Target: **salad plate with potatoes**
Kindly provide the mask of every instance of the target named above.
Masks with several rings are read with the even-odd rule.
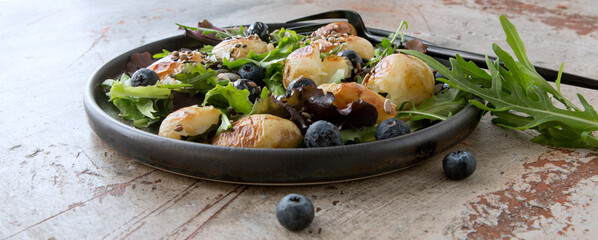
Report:
[[[467,102],[474,96],[436,80],[444,77],[420,59],[400,52],[401,48],[425,53],[427,42],[403,35],[403,23],[395,32],[376,30],[383,41],[373,42],[357,35],[354,27],[348,22],[329,22],[309,33],[292,30],[303,25],[255,22],[247,25],[219,28],[205,20],[194,26],[176,24],[185,34],[168,38],[139,47],[122,54],[99,68],[89,80],[84,101],[90,126],[101,139],[116,150],[151,166],[178,174],[215,181],[263,185],[293,185],[337,182],[377,176],[413,166],[443,151],[466,138],[477,127],[482,111]],[[440,62],[448,63],[447,59],[436,58]]]

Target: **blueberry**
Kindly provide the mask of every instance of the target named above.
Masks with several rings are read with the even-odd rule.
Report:
[[[145,86],[154,85],[158,82],[159,78],[158,74],[155,72],[149,69],[145,68],[139,68],[131,77],[131,86],[135,87],[140,86]]]
[[[281,199],[276,208],[276,214],[277,218],[281,225],[290,230],[294,231],[298,231],[302,230],[306,228],[310,225],[314,218],[315,213],[313,204],[309,199],[302,195],[298,194],[289,194]]]
[[[353,67],[358,68],[356,69],[361,69],[364,65],[362,58],[354,51],[350,50],[343,50],[336,54],[339,56],[348,58],[348,60],[352,63]]]
[[[242,65],[238,72],[238,75],[243,79],[248,79],[253,81],[257,83],[258,82],[262,82],[263,79],[265,75],[265,69],[253,63],[249,63]]]
[[[260,96],[261,90],[260,92],[260,87],[254,82],[250,80],[246,79],[240,79],[233,82],[233,86],[240,90],[242,90],[246,89],[250,92],[249,99],[252,103],[253,102]]]
[[[292,81],[288,86],[286,90],[286,95],[289,96],[291,95],[293,89],[300,89],[307,86],[312,85],[316,86],[316,84],[313,80],[309,78],[305,78],[301,77]]]
[[[343,144],[342,136],[338,128],[333,124],[329,122],[323,120],[319,120],[309,126],[304,137],[304,142],[308,148],[315,147],[320,147],[339,146]]]
[[[262,22],[254,22],[248,27],[247,32],[250,35],[256,34],[257,35],[264,41],[268,41],[269,39],[268,30],[268,26]]]
[[[386,139],[399,136],[410,133],[410,129],[408,125],[404,122],[396,118],[391,118],[383,121],[378,125],[375,131],[375,138],[378,140]]]
[[[445,173],[448,178],[454,180],[458,180],[466,178],[473,174],[475,170],[476,166],[476,161],[474,157],[470,152],[462,151],[456,151],[450,153],[444,157],[443,162],[443,169]]]

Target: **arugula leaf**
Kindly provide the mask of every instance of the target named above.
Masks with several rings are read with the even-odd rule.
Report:
[[[205,95],[203,106],[212,105],[221,109],[226,109],[231,106],[237,113],[247,114],[251,112],[253,104],[249,101],[248,97],[250,94],[247,89],[240,90],[235,87],[230,83],[226,86],[216,85],[213,89],[209,90]]]
[[[151,57],[153,58],[156,59],[162,58],[166,56],[171,52],[166,50],[167,49],[162,49],[162,53],[155,54]]]
[[[467,100],[472,96],[470,94],[455,88],[449,88],[425,100],[420,104],[417,107],[412,105],[411,110],[401,110],[397,111],[396,118],[409,119],[412,121],[416,121],[424,119],[435,120],[439,120],[443,121],[447,119],[467,105],[468,101]]]
[[[339,53],[346,44],[344,43],[337,45],[336,47],[329,52],[328,53],[322,52],[320,54],[320,58],[323,59],[330,56],[331,55],[335,55]]]
[[[226,131],[232,128],[232,124],[227,115],[224,111],[221,110],[221,120],[216,132],[216,136],[218,136],[222,131]]]
[[[329,83],[333,84],[337,83],[341,83],[344,78],[345,74],[345,69],[338,69],[332,77],[330,78]]]
[[[182,71],[174,75],[174,78],[180,81],[184,84],[188,84],[192,86],[187,90],[193,95],[199,92],[203,94],[207,93],[210,89],[214,88],[218,84],[217,72],[211,69],[207,69],[201,64],[194,63],[196,64],[186,63],[183,68]]]
[[[409,27],[406,21],[401,21],[400,25],[394,34],[390,34],[389,37],[391,40],[386,39],[388,38],[383,38],[380,43],[374,51],[374,58],[370,59],[367,63],[368,66],[373,67],[383,58],[389,55],[394,54],[398,47],[394,43],[398,36],[401,36],[401,43],[405,41],[404,34],[401,32],[404,25],[406,30]]]
[[[373,126],[365,127],[361,129],[344,129],[340,131],[343,141],[345,144],[350,141],[356,143],[361,143],[374,141],[376,140],[375,135],[375,131],[377,127],[377,125]]]
[[[593,135],[593,131],[598,131],[598,114],[582,95],[578,94],[578,98],[583,107],[583,111],[564,97],[560,91],[560,78],[556,80],[557,88],[555,89],[542,77],[537,73],[527,57],[524,45],[519,37],[515,28],[505,16],[500,17],[510,47],[516,54],[518,61],[514,60],[512,56],[494,44],[493,49],[499,58],[492,63],[486,56],[486,64],[490,74],[485,74],[483,69],[476,67],[474,63],[465,61],[459,56],[450,59],[452,71],[431,57],[417,51],[403,50],[399,51],[418,57],[448,79],[438,79],[466,92],[471,93],[487,101],[488,106],[477,100],[468,100],[471,104],[483,110],[489,111],[496,117],[492,121],[498,125],[518,130],[533,129],[541,134],[530,141],[542,144],[559,147],[569,147],[592,148],[598,147],[598,139]],[[562,109],[554,106],[552,102],[553,97],[563,103],[568,108]],[[562,75],[562,66],[558,74]]]
[[[194,27],[186,26],[181,24],[175,23],[178,26],[186,30],[199,32],[199,34],[204,35],[213,34],[222,40],[226,38],[232,37],[237,35],[233,33],[226,30],[227,29],[220,30],[208,28],[200,27]]]

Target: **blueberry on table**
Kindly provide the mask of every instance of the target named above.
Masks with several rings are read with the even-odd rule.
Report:
[[[408,125],[404,122],[396,118],[390,118],[381,122],[377,127],[375,131],[375,136],[376,140],[381,140],[399,136],[404,135],[410,133],[410,129]]]
[[[314,207],[311,201],[306,197],[302,195],[298,194],[289,194],[281,199],[276,208],[276,214],[277,218],[281,225],[290,230],[294,231],[298,231],[302,230],[306,228],[310,225],[314,218],[315,214]]]
[[[308,148],[319,147],[339,146],[343,144],[342,136],[339,129],[333,124],[329,122],[323,120],[319,120],[309,126],[305,134],[304,139],[305,144]]]
[[[295,89],[300,89],[307,86],[312,85],[316,86],[316,84],[312,79],[308,78],[301,77],[301,78],[296,79],[289,83],[289,84],[286,90],[286,95],[289,96],[292,94],[292,90]]]
[[[355,51],[351,50],[343,50],[336,54],[339,56],[344,57],[345,57],[352,63],[353,67],[360,69],[364,66],[363,60],[362,59]]]
[[[265,69],[253,63],[249,63],[242,65],[238,72],[238,75],[243,79],[248,79],[253,81],[257,83],[262,81],[265,75]]]
[[[140,86],[145,86],[154,85],[158,82],[159,78],[158,74],[155,72],[149,69],[145,68],[139,68],[131,77],[131,86],[135,87]]]
[[[458,180],[466,178],[473,174],[476,168],[476,161],[474,157],[470,152],[462,151],[456,151],[450,153],[444,157],[443,162],[443,169],[445,173],[448,178],[454,180]]]
[[[251,102],[255,102],[255,101],[260,95],[260,87],[254,82],[250,80],[246,79],[240,79],[233,82],[233,86],[238,89],[241,90],[247,89],[248,90],[250,94],[248,98]]]
[[[264,41],[268,41],[269,40],[268,31],[268,27],[265,23],[261,22],[254,22],[248,27],[247,32],[249,35],[253,35],[254,34],[258,35],[260,39]]]

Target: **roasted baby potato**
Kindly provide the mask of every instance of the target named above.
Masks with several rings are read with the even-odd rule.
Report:
[[[360,99],[374,106],[378,113],[377,124],[387,119],[392,118],[396,115],[395,106],[391,103],[386,101],[387,99],[358,83],[352,82],[346,82],[348,83],[330,84],[323,84],[319,86],[322,90],[333,93],[335,97],[335,101],[333,103],[337,108],[342,109],[347,108],[351,103]]]
[[[177,73],[181,71],[183,67],[183,62],[189,61],[190,62],[200,62],[205,61],[208,56],[207,54],[195,50],[193,51],[183,51],[185,52],[174,51],[170,53],[166,56],[153,63],[149,66],[147,68],[157,73],[160,79],[161,83],[172,83],[170,82],[164,82],[170,80],[174,80],[167,77],[173,73]]]
[[[289,55],[286,60],[283,72],[283,83],[285,87],[288,87],[289,83],[301,76],[312,79],[317,85],[328,83],[332,76],[340,69],[344,69],[345,73],[344,78],[350,77],[353,67],[351,63],[347,58],[331,55],[322,60],[320,58],[320,51],[316,46],[310,45],[296,50]]]
[[[303,140],[300,130],[292,121],[268,114],[256,114],[247,116],[236,121],[232,125],[232,130],[223,132],[214,138],[212,144],[221,146],[255,148],[296,148]]]
[[[311,44],[317,46],[320,51],[326,53],[330,52],[340,44],[345,44],[340,50],[352,50],[356,52],[361,57],[365,59],[369,59],[374,57],[374,48],[372,44],[367,40],[358,36],[348,35],[345,35],[337,37],[331,37],[320,39],[314,40]]]
[[[222,41],[213,48],[212,52],[216,58],[220,61],[224,58],[231,60],[246,58],[251,50],[256,54],[260,54],[264,53],[268,51],[268,44],[255,35],[250,35],[252,36],[232,39]]]
[[[423,100],[432,96],[434,88],[434,77],[432,72],[428,65],[419,59],[415,57],[403,54],[392,54],[382,59],[371,72],[369,77],[366,77],[363,82],[366,87],[378,93],[387,93],[394,104],[398,106],[408,101],[416,105],[420,104]],[[405,107],[410,107],[410,105],[405,105]]]
[[[162,136],[175,139],[181,139],[181,136],[194,136],[199,135],[207,131],[211,126],[219,123],[221,111],[212,106],[202,107],[195,105],[186,107],[177,110],[169,114],[162,122],[159,129],[159,135]]]
[[[327,36],[331,34],[337,33],[340,34],[357,35],[356,28],[355,30],[354,26],[347,22],[334,22],[321,27],[314,32],[314,35],[319,36]]]
[[[338,41],[344,41],[345,45],[341,50],[345,50],[346,49],[355,51],[359,55],[364,59],[370,59],[374,57],[374,48],[371,42],[361,37],[357,36],[346,36],[342,38],[337,40]]]

